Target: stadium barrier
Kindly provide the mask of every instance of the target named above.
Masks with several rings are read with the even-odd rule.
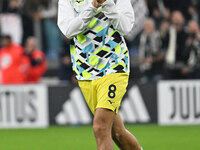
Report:
[[[197,81],[167,81],[159,82],[158,85],[158,99],[157,97],[158,105],[158,123],[161,125],[189,125],[200,124],[200,81],[195,80]]]
[[[92,115],[85,102],[80,89],[76,86],[67,85],[65,86],[59,86],[31,85],[22,85],[20,86],[0,86],[0,128],[44,128],[50,125],[87,125],[92,123]],[[162,81],[157,83],[143,84],[138,84],[130,83],[121,105],[119,112],[124,122],[129,124],[136,123],[157,123],[160,125],[177,125],[200,124],[200,81]]]
[[[49,120],[48,105],[48,91],[46,86],[42,85],[24,85],[20,86],[0,86],[0,128],[43,128],[48,127],[49,123],[48,118]]]
[[[79,88],[77,87],[70,87],[49,87],[49,100],[50,108],[49,106],[50,114],[50,124],[57,125],[64,125],[68,124],[71,125],[88,124],[92,124],[92,115],[88,108],[86,104]],[[157,123],[157,116],[156,93],[156,84],[152,84],[138,85],[130,84],[128,88],[127,93],[124,97],[119,113],[120,113],[124,122],[129,123]]]

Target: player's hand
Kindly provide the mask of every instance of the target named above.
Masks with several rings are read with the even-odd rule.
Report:
[[[92,3],[95,8],[99,8],[101,5],[102,4],[107,0],[93,0],[93,2]]]
[[[107,0],[97,0],[98,3],[102,4]]]
[[[93,0],[92,4],[95,8],[99,8],[101,4],[100,3],[99,4],[97,0]]]

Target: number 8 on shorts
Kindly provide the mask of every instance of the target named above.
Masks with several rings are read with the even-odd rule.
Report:
[[[113,85],[113,84],[109,86],[109,89],[108,96],[113,99],[114,97],[115,99],[116,93],[115,95],[116,89],[117,89],[115,85]]]

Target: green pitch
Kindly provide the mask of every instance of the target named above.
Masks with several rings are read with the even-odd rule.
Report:
[[[36,129],[28,130],[30,129],[22,130],[0,130],[0,150],[96,150],[95,140],[93,136],[92,127],[90,126],[85,126],[83,127],[52,127],[48,129]],[[200,150],[200,126],[174,126],[170,127],[166,126],[162,127],[155,125],[129,125],[125,127],[135,134],[138,139],[145,150]],[[115,150],[119,150],[118,149],[115,145]]]

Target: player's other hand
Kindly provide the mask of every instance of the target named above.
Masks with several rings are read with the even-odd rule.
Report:
[[[107,0],[93,0],[93,2],[92,3],[95,8],[99,8],[101,5],[101,4],[105,2]]]
[[[97,2],[101,4],[105,2],[107,0],[97,0]]]

